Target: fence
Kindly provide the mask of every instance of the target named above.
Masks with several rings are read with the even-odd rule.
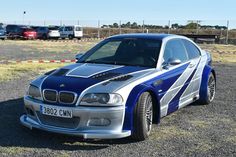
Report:
[[[128,33],[161,33],[182,34],[190,34],[213,35],[218,35],[220,43],[225,43],[236,44],[236,20],[229,20],[231,21],[223,20],[140,20],[136,21],[132,20],[128,21],[128,20],[117,21],[107,20],[46,20],[38,21],[25,20],[21,21],[1,21],[5,24],[19,24],[41,26],[45,26],[56,25],[60,26],[65,25],[81,25],[84,29],[84,36],[88,38],[101,38],[106,37],[117,34]]]

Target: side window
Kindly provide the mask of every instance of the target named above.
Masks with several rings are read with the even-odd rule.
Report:
[[[72,31],[73,30],[72,27],[65,27],[65,29],[63,30],[68,31]]]
[[[173,58],[178,59],[182,62],[184,62],[188,60],[188,58],[186,50],[183,43],[180,39],[174,39],[169,41],[168,41],[166,45],[163,57],[164,61],[164,62],[168,62],[169,59]]]
[[[187,40],[183,40],[185,46],[189,57],[191,59],[198,58],[200,56],[200,52],[198,48],[193,44],[189,41]]]
[[[61,33],[63,31],[63,27],[60,27],[59,30]]]
[[[76,26],[75,31],[81,31],[81,27],[77,27]]]

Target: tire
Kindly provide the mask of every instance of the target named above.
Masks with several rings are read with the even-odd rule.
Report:
[[[200,98],[200,103],[202,104],[206,104],[206,105],[211,103],[214,99],[216,90],[216,81],[215,77],[212,72],[211,73],[208,78],[207,87],[206,96],[204,98]]]
[[[47,40],[47,35],[45,33],[42,37],[43,40]]]
[[[74,38],[72,37],[74,36],[70,35],[68,36],[69,40],[72,40]]]
[[[153,102],[151,94],[147,92],[144,92],[139,98],[134,110],[134,122],[133,120],[134,126],[134,130],[131,135],[134,140],[141,141],[147,139],[150,134],[152,126],[153,116]]]

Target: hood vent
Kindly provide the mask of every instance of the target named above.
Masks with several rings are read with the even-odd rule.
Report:
[[[105,80],[110,79],[116,77],[123,74],[119,73],[116,73],[106,72],[104,73],[97,74],[93,76],[92,77],[92,78],[101,80]]]
[[[53,76],[63,76],[70,70],[68,69],[60,69],[56,71],[53,73]]]
[[[133,77],[132,75],[122,75],[124,76],[119,76],[113,79],[111,79],[108,81],[102,84],[103,85],[105,86],[106,85],[114,81],[125,81]]]
[[[109,80],[112,81],[125,81],[133,77],[132,75],[122,75],[124,76],[117,77],[113,79]]]

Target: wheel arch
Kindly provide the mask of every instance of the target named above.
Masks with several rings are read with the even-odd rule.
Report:
[[[210,65],[206,65],[203,70],[201,83],[200,86],[199,96],[200,94],[199,102],[201,102],[206,99],[207,95],[207,89],[208,79],[211,73],[212,73],[215,78],[216,81],[216,73],[214,69],[214,67],[213,69]]]
[[[154,123],[159,123],[160,121],[160,104],[157,92],[156,93],[156,89],[149,85],[143,84],[141,84],[137,86],[133,88],[133,89],[130,93],[127,100],[125,110],[125,117],[123,126],[123,130],[133,130],[133,118],[134,109],[137,103],[140,96],[145,92],[149,92],[151,95],[154,102],[153,104],[154,110]]]

